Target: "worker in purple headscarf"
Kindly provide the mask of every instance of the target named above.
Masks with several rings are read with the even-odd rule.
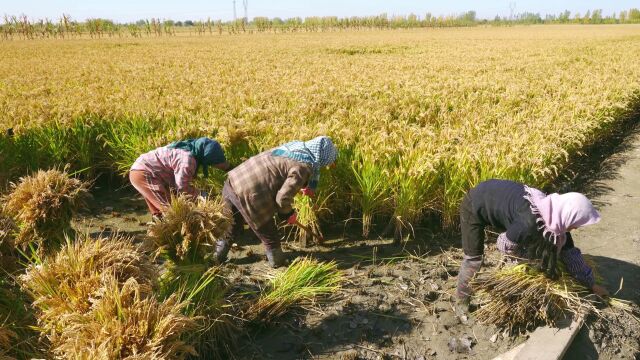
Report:
[[[516,257],[522,257],[532,253],[531,248],[540,244],[549,245],[552,257],[558,256],[565,265],[568,272],[597,295],[606,296],[609,292],[603,287],[596,284],[592,270],[586,263],[579,249],[574,246],[570,231],[582,226],[594,224],[600,220],[600,216],[588,199],[580,193],[553,194],[547,195],[538,190],[516,182],[504,180],[489,180],[479,184],[468,192],[460,206],[460,218],[464,256],[458,276],[456,295],[457,299],[456,310],[460,313],[467,312],[471,293],[469,282],[479,269],[482,263],[485,237],[484,229],[488,226],[501,230],[497,240],[497,248],[503,253]],[[552,273],[556,270],[549,268]]]

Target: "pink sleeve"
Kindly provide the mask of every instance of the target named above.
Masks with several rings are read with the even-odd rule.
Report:
[[[185,154],[181,154],[181,156],[177,159],[176,164],[174,171],[175,180],[177,189],[179,193],[185,193],[194,196],[198,196],[198,191],[193,187],[191,183],[194,178],[196,174],[197,166],[196,160],[192,156]]]

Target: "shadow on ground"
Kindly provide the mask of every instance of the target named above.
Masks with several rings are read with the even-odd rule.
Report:
[[[550,189],[561,193],[572,191],[581,192],[591,199],[597,208],[609,204],[601,200],[596,199],[613,191],[605,182],[617,178],[619,169],[628,161],[627,152],[633,148],[633,141],[640,132],[640,104],[631,115],[617,125],[610,131],[601,136],[571,159],[561,175],[551,184]]]

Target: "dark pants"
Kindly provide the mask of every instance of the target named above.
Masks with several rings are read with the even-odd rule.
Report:
[[[460,206],[460,222],[462,237],[462,246],[464,255],[458,275],[456,294],[459,300],[469,302],[469,297],[472,293],[469,283],[473,277],[481,267],[484,248],[485,235],[484,231],[486,224],[474,213],[471,196],[468,192]]]
[[[270,221],[259,227],[253,226],[237,195],[234,191],[228,180],[224,184],[222,194],[225,206],[229,211],[233,213],[234,223],[232,235],[235,239],[242,233],[244,224],[247,223],[255,234],[263,244],[267,250],[277,249],[280,248],[280,234],[274,221]]]
[[[480,256],[484,254],[485,231],[486,224],[474,213],[471,196],[468,192],[460,207],[460,222],[462,238],[462,247],[465,255],[472,257],[475,256]]]

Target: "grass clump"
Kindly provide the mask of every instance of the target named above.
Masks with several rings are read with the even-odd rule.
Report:
[[[227,213],[221,198],[212,198],[195,201],[187,195],[180,195],[171,199],[171,203],[162,220],[151,225],[149,229],[149,239],[158,250],[166,254],[170,260],[177,264],[203,264],[212,255],[216,240],[226,236],[231,229],[232,217]]]
[[[331,295],[339,290],[344,279],[343,274],[338,270],[335,262],[324,263],[310,258],[298,258],[285,270],[278,273],[271,277],[269,287],[247,311],[247,318],[252,321],[259,321],[265,323],[269,323],[285,313],[291,306],[313,303],[318,297]]]
[[[484,323],[493,324],[508,331],[513,334],[529,331],[540,325],[556,326],[557,321],[572,315],[585,315],[591,312],[598,312],[595,303],[596,297],[584,286],[563,269],[558,280],[552,280],[546,277],[544,273],[527,264],[519,264],[481,275],[472,280],[472,285],[483,301],[483,305],[475,313],[478,320]]]
[[[25,248],[29,244],[34,243],[41,247],[46,242],[46,250],[57,250],[65,241],[65,236],[72,234],[71,222],[72,218],[79,210],[87,207],[87,201],[90,197],[88,183],[72,177],[64,171],[52,169],[45,171],[40,170],[33,175],[21,178],[19,182],[11,184],[11,191],[4,199],[4,211],[15,219],[19,230],[16,237],[16,245]]]

